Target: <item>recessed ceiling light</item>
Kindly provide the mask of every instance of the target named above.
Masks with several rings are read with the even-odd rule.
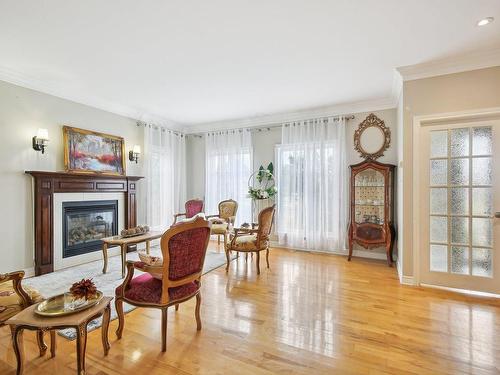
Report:
[[[494,20],[494,18],[492,17],[486,17],[488,18],[481,19],[481,20],[477,22],[477,26],[484,26],[493,22]]]

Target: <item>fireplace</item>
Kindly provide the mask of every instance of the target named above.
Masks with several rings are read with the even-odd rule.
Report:
[[[62,235],[63,237],[62,242],[63,258],[71,257],[97,251],[102,249],[101,238],[117,235],[118,229],[118,200],[100,200],[98,201],[79,201],[63,202],[62,207]]]

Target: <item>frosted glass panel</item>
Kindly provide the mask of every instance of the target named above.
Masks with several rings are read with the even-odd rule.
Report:
[[[469,197],[468,188],[451,188],[451,213],[454,215],[468,215],[469,211]]]
[[[492,215],[492,197],[491,188],[472,188],[472,207],[473,215]]]
[[[469,274],[469,248],[467,247],[451,246],[451,272],[461,274]]]
[[[463,129],[455,129],[451,130],[451,157],[458,156],[469,156],[469,131],[468,127]]]
[[[447,157],[448,153],[448,131],[431,131],[431,152],[430,154],[431,158],[442,157]]]
[[[492,171],[491,158],[487,157],[485,158],[474,158],[472,164],[472,185],[491,185],[492,181]]]
[[[472,275],[477,276],[492,277],[492,255],[490,249],[484,249],[472,248]]]
[[[452,243],[457,244],[467,244],[469,241],[469,219],[461,217],[451,217],[451,239]]]
[[[472,242],[473,246],[485,246],[492,247],[492,220],[488,218],[472,218]]]
[[[430,219],[430,242],[447,243],[448,241],[448,217],[440,217],[432,216]]]
[[[488,155],[492,153],[492,131],[491,127],[483,127],[479,128],[473,128],[473,155]]]
[[[443,185],[447,185],[447,160],[431,160],[430,165],[430,186]]]
[[[469,159],[452,159],[450,169],[450,179],[452,185],[469,185]]]
[[[430,191],[431,195],[430,200],[430,210],[431,214],[436,214],[447,215],[447,188],[431,188]]]
[[[447,254],[447,245],[430,245],[430,270],[433,271],[443,272],[447,272],[447,265],[448,261]]]

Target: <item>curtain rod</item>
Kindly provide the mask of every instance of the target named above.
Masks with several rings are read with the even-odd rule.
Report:
[[[214,133],[228,131],[233,131],[246,129],[251,132],[260,132],[264,130],[270,130],[274,128],[281,128],[283,125],[288,126],[293,123],[297,123],[311,121],[315,119],[304,119],[302,120],[298,120],[285,122],[277,124],[272,124],[265,126],[252,127],[246,128],[224,129],[217,130],[200,133],[190,133],[185,135],[190,136],[201,137],[205,134],[210,133]],[[326,120],[330,118],[337,119],[342,117],[346,120],[351,120],[355,119],[355,115],[347,115],[345,116],[325,116],[317,118]]]
[[[177,136],[185,137],[187,135],[177,130],[173,130],[163,126],[155,124],[145,122],[141,121],[137,121],[136,124],[138,127],[142,126],[146,127],[146,126],[159,128],[160,129],[164,132],[169,131],[167,132],[172,133]]]

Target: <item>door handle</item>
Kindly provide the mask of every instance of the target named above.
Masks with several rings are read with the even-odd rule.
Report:
[[[500,218],[500,212],[498,211],[497,212],[496,211],[494,215],[495,217],[496,218]]]

